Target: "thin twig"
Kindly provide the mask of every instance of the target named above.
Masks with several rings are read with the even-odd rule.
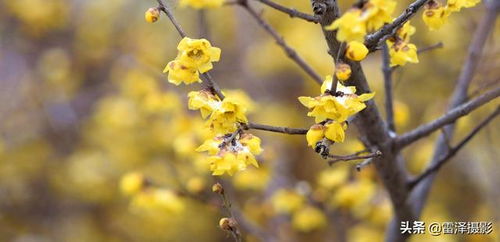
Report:
[[[431,174],[436,172],[448,161],[476,135],[480,130],[488,125],[488,123],[492,121],[500,112],[500,105],[497,109],[475,127],[464,139],[451,149],[436,162],[428,167],[426,170],[417,177],[409,181],[408,185],[410,189],[412,188],[424,179]]]
[[[276,42],[284,51],[290,59],[291,59],[298,65],[311,77],[319,84],[322,84],[323,80],[320,75],[315,72],[312,67],[303,60],[297,53],[294,49],[290,47],[271,25],[264,20],[250,5],[249,7],[247,0],[243,0],[239,2],[239,6],[243,7],[257,22],[260,26],[274,38]]]
[[[272,1],[266,0],[254,0],[260,2],[286,14],[293,18],[299,18],[310,22],[317,23],[319,22],[320,18],[316,16],[301,12],[295,9],[286,7]]]
[[[359,172],[365,167],[372,163],[373,162],[373,158],[370,158],[366,159],[362,162],[356,165],[356,170]]]
[[[419,54],[429,51],[440,48],[443,48],[444,46],[445,45],[441,42],[440,42],[436,43],[436,44],[421,48],[417,50],[417,54]]]
[[[448,124],[455,122],[457,119],[466,115],[490,101],[500,96],[500,87],[485,93],[478,97],[463,104],[452,109],[442,116],[426,124],[424,124],[415,129],[404,134],[400,136],[395,139],[395,144],[396,148],[400,149],[412,143],[421,138],[426,136]]]
[[[183,38],[187,36],[186,34],[179,24],[170,10],[163,2],[162,0],[157,0],[157,1],[159,5],[159,10],[163,11],[168,17],[180,35]]]
[[[332,155],[328,155],[328,158],[333,158],[333,159],[328,161],[328,163],[330,166],[337,162],[348,161],[356,160],[367,159],[377,157],[379,157],[383,154],[379,151],[378,151],[365,155],[359,155],[359,152],[358,152],[354,154],[344,156]]]
[[[382,53],[383,61],[382,70],[384,78],[385,100],[386,120],[389,131],[395,132],[394,110],[393,101],[392,69],[390,66],[390,61],[389,48],[385,42],[383,45]]]
[[[409,5],[399,17],[398,17],[391,23],[384,25],[381,29],[374,33],[367,36],[365,41],[365,45],[370,51],[374,51],[378,48],[380,43],[382,43],[386,40],[391,36],[401,27],[413,16],[414,16],[419,9],[424,6],[424,4],[429,0],[417,0]]]
[[[295,135],[303,135],[307,133],[308,129],[291,128],[285,127],[280,127],[267,125],[249,122],[248,124],[244,124],[243,127],[245,129],[251,129],[267,131],[273,132],[280,133]]]

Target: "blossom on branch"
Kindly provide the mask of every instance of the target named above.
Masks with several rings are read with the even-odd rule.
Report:
[[[183,82],[186,84],[190,84],[194,82],[202,82],[199,78],[199,73],[205,73],[213,68],[212,62],[219,62],[221,50],[216,47],[212,47],[209,41],[205,39],[191,39],[185,36],[177,46],[178,52],[176,59],[168,63],[164,70],[164,73],[169,72],[168,78],[169,82],[178,85]]]

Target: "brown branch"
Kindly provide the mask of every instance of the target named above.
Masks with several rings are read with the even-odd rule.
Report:
[[[481,54],[490,33],[495,29],[495,24],[500,7],[500,1],[487,1],[485,14],[476,29],[469,47],[468,52],[452,96],[450,100],[450,104],[449,109],[453,109],[459,106],[467,100],[468,96],[468,89],[478,66]],[[425,178],[415,186],[409,198],[408,198],[412,203],[412,208],[417,217],[421,214],[431,188],[435,177],[435,172]],[[430,164],[436,164],[443,153],[447,152],[448,148],[444,136],[440,135],[436,143],[433,156]],[[445,127],[446,132],[451,139],[454,133],[455,125],[452,124]],[[395,234],[400,232],[396,225],[392,232]]]
[[[314,71],[312,67],[307,64],[297,53],[294,49],[290,47],[271,25],[264,20],[250,5],[249,7],[247,0],[239,0],[239,6],[243,7],[257,22],[260,26],[274,38],[276,42],[284,51],[290,59],[291,59],[298,65],[311,77],[319,84],[322,84],[323,80],[321,76]]]
[[[385,100],[386,121],[389,131],[395,132],[394,110],[393,99],[392,69],[390,65],[390,60],[389,49],[386,43],[383,43],[382,56],[382,70],[384,78]]]
[[[367,36],[365,42],[365,46],[371,51],[375,51],[379,47],[380,43],[382,43],[386,40],[391,36],[395,34],[395,32],[407,22],[410,18],[416,14],[416,12],[429,0],[417,0],[412,3],[405,9],[403,13],[399,16],[392,22],[383,26],[383,27],[376,32]]]
[[[267,131],[273,132],[280,133],[295,135],[303,135],[307,133],[308,129],[291,128],[285,127],[279,127],[261,124],[260,124],[249,122],[248,124],[244,124],[242,125],[244,129],[251,129]]]
[[[417,177],[409,181],[408,185],[411,190],[414,187],[424,179],[430,175],[435,173],[461,149],[483,128],[487,126],[500,112],[500,105],[497,109],[481,122],[460,142],[456,146],[452,147],[449,151],[434,163],[432,164],[423,172]]]
[[[360,156],[360,152],[358,152],[354,154],[342,156],[336,155],[328,155],[328,158],[332,158],[334,159],[328,160],[328,165],[330,165],[330,166],[338,162],[357,160],[373,158],[382,156],[382,153],[379,151],[377,151],[366,155],[361,155]],[[362,151],[361,153],[363,153],[366,151]]]
[[[301,12],[295,9],[286,7],[272,1],[268,0],[254,0],[260,2],[286,14],[293,18],[299,18],[310,22],[317,23],[318,23],[320,19],[316,16]]]
[[[185,37],[187,36],[183,29],[182,29],[180,25],[177,21],[172,13],[163,2],[162,0],[157,0],[158,4],[159,4],[158,9],[164,12],[170,20],[172,24],[173,24],[180,36],[184,38]]]
[[[436,44],[421,48],[417,50],[417,54],[419,54],[429,51],[440,48],[443,48],[444,46],[445,45],[441,42],[440,42],[436,43]]]
[[[366,141],[368,147],[372,147],[382,152],[383,156],[373,158],[373,163],[379,176],[389,195],[393,206],[395,215],[399,220],[406,221],[414,221],[414,216],[408,199],[407,178],[405,170],[403,165],[404,161],[399,153],[392,148],[392,138],[385,122],[381,116],[378,108],[372,99],[366,103],[366,108],[357,115],[353,122],[357,127],[362,139]],[[340,15],[336,0],[313,0],[313,9],[316,14],[321,16],[321,26],[331,55],[334,62],[341,44],[336,38],[336,32],[323,29],[332,23]],[[351,66],[352,73],[350,78],[346,81],[346,85],[355,86],[358,94],[368,93],[371,92],[367,79],[359,62],[351,61],[343,57],[341,61]],[[399,237],[403,237],[400,233]]]
[[[500,96],[500,87],[485,93],[478,97],[472,100],[454,108],[450,110],[442,116],[426,124],[424,124],[415,129],[404,134],[400,136],[395,139],[395,145],[398,150],[414,142],[419,139],[424,137],[430,134],[435,131],[440,129],[446,125],[455,122],[459,118],[464,116],[468,114],[474,110],[482,106],[492,100]],[[446,131],[447,135],[451,135],[449,131]]]

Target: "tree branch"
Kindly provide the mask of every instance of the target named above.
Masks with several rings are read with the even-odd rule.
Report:
[[[307,133],[308,129],[289,128],[287,127],[279,127],[261,124],[260,124],[249,122],[248,124],[244,124],[243,127],[245,129],[251,129],[267,131],[281,133],[295,135],[303,135]]]
[[[466,101],[468,96],[467,97],[468,88],[476,71],[479,60],[487,39],[490,34],[495,28],[495,24],[500,6],[500,1],[487,1],[485,5],[486,9],[482,19],[477,27],[472,40],[469,46],[468,52],[451,99],[449,109],[453,109]],[[435,175],[435,173],[432,173],[416,185],[412,191],[409,198],[412,202],[412,208],[415,214],[419,216],[424,206],[433,183]],[[432,160],[430,164],[436,164],[443,153],[447,152],[448,147],[447,147],[445,138],[441,134],[436,143]],[[448,136],[453,137],[454,130],[455,126],[452,124],[444,127]],[[393,231],[394,233],[399,233],[399,229],[396,227]]]
[[[392,69],[390,65],[390,59],[389,50],[387,44],[383,42],[382,56],[383,61],[382,70],[384,78],[385,100],[386,120],[389,131],[395,132],[394,111],[393,102]]]
[[[455,122],[457,119],[466,115],[490,101],[500,96],[500,86],[495,89],[490,91],[468,102],[456,107],[452,109],[442,116],[433,121],[423,125],[396,138],[395,143],[396,148],[400,149],[416,141],[417,140],[426,136],[448,124]],[[450,135],[450,131],[446,131],[448,136]]]
[[[305,20],[309,22],[318,23],[320,19],[316,16],[301,12],[295,9],[286,7],[272,1],[268,0],[254,0],[260,2],[286,14],[293,18],[299,18]]]
[[[367,159],[371,158],[378,157],[382,156],[382,153],[380,151],[376,151],[366,155],[360,155],[360,152],[354,154],[342,156],[336,155],[328,155],[328,158],[333,158],[332,160],[328,160],[328,165],[330,165],[330,166],[338,162],[349,161],[356,160]],[[363,152],[361,152],[361,153],[365,153]]]
[[[323,78],[313,70],[313,68],[306,63],[296,52],[294,49],[287,45],[287,44],[284,40],[271,25],[264,20],[250,5],[249,7],[247,0],[242,0],[238,2],[240,6],[244,8],[258,23],[261,27],[273,37],[278,45],[284,50],[288,57],[294,61],[298,65],[311,77],[319,84],[322,84]]]
[[[370,51],[374,51],[378,48],[380,43],[382,43],[395,33],[395,31],[401,27],[413,16],[417,13],[417,11],[429,0],[417,0],[409,5],[402,14],[398,17],[391,23],[385,25],[380,29],[378,31],[367,36],[364,44]]]
[[[444,155],[436,162],[432,164],[423,172],[417,177],[409,181],[408,185],[410,189],[411,189],[424,179],[430,175],[436,172],[448,161],[475,136],[480,130],[488,125],[500,112],[500,105],[495,111],[477,125],[463,140],[453,147]]]

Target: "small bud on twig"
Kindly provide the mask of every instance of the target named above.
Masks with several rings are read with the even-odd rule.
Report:
[[[154,23],[155,22],[159,19],[160,15],[160,10],[157,8],[149,8],[145,13],[145,20],[150,23]]]
[[[219,183],[217,183],[212,186],[212,190],[213,192],[221,195],[224,194],[224,190],[221,184]]]

